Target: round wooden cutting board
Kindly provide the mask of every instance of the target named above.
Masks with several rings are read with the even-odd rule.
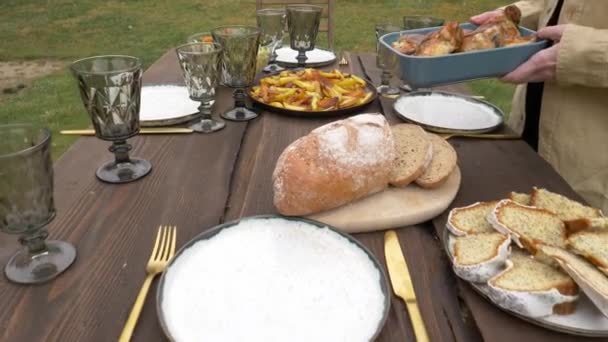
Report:
[[[424,189],[414,185],[410,185],[404,188],[391,187],[379,193],[369,196],[347,205],[307,217],[319,221],[337,228],[344,232],[350,233],[367,232],[396,228],[416,224],[430,220],[439,215],[448,208],[454,199],[459,189],[461,181],[461,174],[458,166],[441,187],[434,189]]]

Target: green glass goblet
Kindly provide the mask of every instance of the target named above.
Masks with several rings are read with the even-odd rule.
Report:
[[[56,217],[53,196],[53,168],[51,158],[51,132],[47,129],[41,129],[25,124],[0,126],[0,231],[7,233],[20,235],[19,240],[23,248],[11,257],[5,268],[5,273],[8,279],[14,282],[28,284],[45,282],[57,276],[69,267],[76,258],[76,250],[71,244],[61,241],[45,241],[49,234],[44,227]]]

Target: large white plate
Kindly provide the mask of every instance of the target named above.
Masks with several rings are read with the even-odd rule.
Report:
[[[142,87],[141,94],[140,117],[140,122],[141,126],[157,126],[177,124],[192,120],[198,113],[198,107],[200,103],[190,100],[187,88],[183,86],[169,85],[157,85],[155,86],[148,86]]]
[[[178,251],[163,274],[157,291],[157,310],[162,328],[172,341],[359,341],[363,342],[372,341],[378,336],[387,318],[390,306],[390,291],[384,271],[377,259],[362,245],[353,238],[319,222],[298,218],[265,215],[245,218],[217,226],[194,238]]]
[[[332,51],[316,48],[314,50],[306,52],[307,59],[306,62],[306,66],[321,66],[328,65],[332,63],[336,60],[336,55]],[[276,61],[278,63],[290,66],[297,66],[297,58],[298,52],[294,50],[289,47],[283,47],[275,51],[277,55]]]
[[[489,103],[458,94],[436,91],[416,91],[400,97],[394,102],[394,109],[397,115],[406,121],[418,124],[431,131],[442,133],[483,133],[491,131],[499,127],[503,122],[503,114],[501,110]]]
[[[608,337],[608,318],[602,314],[586,296],[581,290],[579,296],[574,313],[567,315],[552,315],[544,317],[529,317],[513,311],[497,302],[492,301],[490,293],[487,285],[482,283],[468,283],[485,298],[501,309],[531,323],[553,330],[570,334],[593,337]],[[444,247],[452,263],[453,261],[452,252],[449,241],[452,236],[445,227],[444,234]]]

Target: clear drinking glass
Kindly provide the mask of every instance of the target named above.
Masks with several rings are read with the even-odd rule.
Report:
[[[257,25],[262,31],[261,42],[262,46],[268,46],[270,50],[269,53],[270,55],[268,65],[262,70],[265,72],[277,72],[285,69],[276,64],[276,50],[283,38],[286,20],[286,14],[284,9],[280,8],[269,8],[256,11]]]
[[[251,110],[246,107],[246,98],[245,89],[253,84],[256,72],[257,57],[261,32],[260,28],[248,26],[224,26],[212,30],[212,34],[214,41],[220,44],[222,48],[221,56],[222,72],[222,84],[235,89],[233,95],[235,102],[235,107],[227,112],[221,114],[222,118],[235,121],[245,121],[253,119],[257,117],[257,113]]]
[[[140,99],[142,70],[140,61],[136,57],[126,56],[115,56],[109,55],[90,57],[73,62],[70,68],[78,82],[81,98],[94,126],[97,137],[103,140],[114,142],[109,149],[115,156],[115,160],[106,163],[97,170],[96,175],[100,180],[111,183],[126,183],[142,178],[151,171],[151,164],[146,160],[128,157],[131,146],[125,140],[138,134],[140,129],[139,122]]]
[[[432,17],[424,16],[404,16],[403,21],[404,29],[409,30],[423,28],[442,26],[444,25],[444,19]]]
[[[178,47],[176,50],[187,88],[191,99],[201,103],[198,108],[201,115],[201,120],[195,123],[190,126],[194,131],[204,133],[211,133],[219,130],[225,127],[225,122],[212,118],[212,107],[215,97],[220,76],[221,61],[220,56],[222,49],[220,45],[216,43],[190,43]]]
[[[382,70],[381,79],[381,85],[377,87],[377,91],[380,95],[387,96],[391,96],[398,95],[400,92],[398,88],[391,85],[390,81],[392,77],[392,72],[396,69],[398,61],[398,56],[380,42],[379,38],[388,33],[395,32],[399,32],[403,29],[399,27],[386,22],[375,26],[376,40],[376,51],[377,55],[376,60],[377,67]]]
[[[20,235],[19,240],[23,248],[12,256],[5,268],[5,275],[12,281],[19,283],[39,283],[52,279],[70,266],[76,258],[76,250],[71,244],[61,241],[45,241],[49,233],[43,228],[56,217],[53,196],[53,167],[51,159],[51,132],[47,129],[41,129],[25,124],[0,126],[0,231],[7,233]]]
[[[290,47],[298,52],[298,56],[296,57],[299,67],[305,67],[307,58],[306,55],[306,51],[312,51],[315,47],[316,37],[318,33],[323,7],[312,5],[287,5],[287,15],[288,29],[290,37]]]

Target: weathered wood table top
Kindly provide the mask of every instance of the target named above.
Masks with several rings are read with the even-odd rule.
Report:
[[[283,116],[263,111],[257,120],[244,123],[229,122],[224,130],[209,135],[193,134],[136,137],[130,140],[134,147],[132,155],[148,159],[153,165],[152,173],[140,181],[122,185],[105,184],[96,179],[95,170],[103,161],[113,158],[107,150],[109,143],[92,137],[80,138],[55,164],[55,192],[57,217],[48,228],[51,238],[69,241],[78,248],[77,260],[63,275],[48,283],[36,286],[22,286],[9,283],[3,276],[0,280],[0,341],[110,341],[117,340],[145,276],[145,266],[159,224],[178,225],[178,247],[200,233],[220,223],[249,215],[277,213],[272,204],[271,174],[279,154],[291,142],[316,127],[339,118],[311,119]],[[585,339],[543,329],[502,312],[479,296],[466,284],[455,277],[440,243],[446,218],[445,214],[431,222],[398,229],[399,234],[431,341],[576,341]],[[510,191],[527,191],[534,185],[548,187],[569,196],[578,197],[556,172],[522,141],[495,141],[451,139],[457,151],[463,178],[461,188],[452,206],[462,206],[476,201],[502,198]],[[415,341],[404,303],[393,295],[390,315],[378,341]],[[132,341],[165,341],[156,314],[156,286],[152,286]],[[144,84],[183,84],[174,51],[169,51],[144,73]],[[366,76],[379,84],[379,73],[372,54],[349,54],[349,65],[338,67],[345,71]],[[354,235],[384,264],[383,232]],[[382,112],[392,124],[400,121],[392,112],[392,100],[383,98],[368,106],[361,112]],[[0,263],[3,267],[18,246],[16,237],[0,234]],[[214,111],[224,111],[232,105],[231,90],[221,87]],[[446,90],[467,91],[463,86],[449,86]]]

